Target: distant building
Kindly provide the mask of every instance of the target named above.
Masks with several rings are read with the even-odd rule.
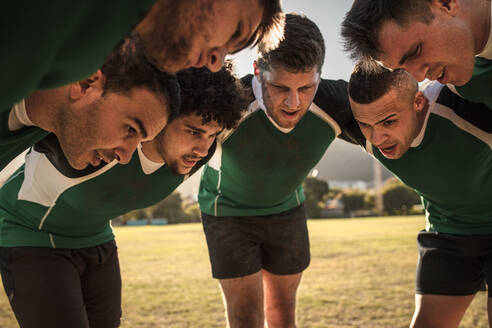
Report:
[[[327,218],[338,218],[345,217],[344,205],[342,201],[340,199],[336,198],[336,199],[329,200],[325,203],[325,207],[322,209],[321,213],[322,217]]]

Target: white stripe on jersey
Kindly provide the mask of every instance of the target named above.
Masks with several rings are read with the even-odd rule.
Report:
[[[26,155],[26,160],[24,172],[24,179],[18,194],[18,199],[33,202],[48,207],[54,205],[58,197],[66,190],[71,187],[88,180],[105,172],[119,163],[116,160],[97,171],[85,176],[77,178],[68,178],[61,173],[55,168],[44,154],[32,150],[31,152]]]
[[[432,113],[443,117],[449,120],[459,128],[465,131],[479,139],[488,145],[492,149],[492,133],[488,133],[480,129],[474,125],[457,115],[453,110],[446,106],[436,103],[432,110]]]

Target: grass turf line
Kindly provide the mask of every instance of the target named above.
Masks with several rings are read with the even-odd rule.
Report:
[[[326,328],[367,327],[390,328],[408,327],[413,311],[415,269],[417,258],[416,233],[425,226],[423,217],[395,217],[337,220],[309,220],[312,259],[310,266],[304,275],[298,295],[298,327]],[[123,315],[121,328],[179,327],[210,328],[225,327],[224,311],[218,284],[211,277],[208,255],[201,224],[185,224],[161,227],[115,227],[123,281]],[[488,328],[486,308],[487,293],[479,293],[468,310],[460,327]],[[0,293],[0,327],[7,328],[18,327],[4,293]]]

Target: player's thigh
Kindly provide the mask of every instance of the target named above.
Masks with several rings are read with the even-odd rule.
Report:
[[[202,220],[207,242],[213,277],[219,279],[228,279],[242,277],[254,274],[261,270],[262,262],[261,245],[263,241],[264,231],[260,220],[256,217],[215,217],[202,213]]]
[[[291,308],[295,309],[296,294],[302,277],[302,271],[301,273],[286,275],[278,275],[271,273],[266,270],[262,270],[263,282],[266,304],[267,307],[277,307],[286,309]]]
[[[263,311],[263,297],[264,299],[261,271],[253,274],[247,275],[242,277],[226,279],[219,279],[220,284],[227,310],[231,314],[235,314],[239,317],[241,312],[250,313]]]
[[[263,261],[263,268],[272,274],[285,275],[297,274],[305,270],[309,266],[310,260],[310,252],[309,237],[306,218],[306,213],[303,205],[268,218],[267,225],[267,234],[264,242],[262,246]]]
[[[82,277],[82,287],[87,314],[91,328],[110,328],[119,327],[121,315],[121,277],[117,249],[115,241],[107,243],[87,249],[82,255],[87,257],[86,259],[87,267]]]
[[[479,250],[475,241],[468,236],[460,236],[429,232],[421,231],[417,238],[419,250],[419,255],[417,267],[416,288],[416,294],[425,295],[464,296],[474,295],[481,288],[484,277],[484,264],[481,258]]]
[[[41,327],[60,328],[72,327],[77,328],[89,328],[82,294],[80,280],[80,266],[71,256],[70,250],[57,250],[48,248],[30,247],[16,247],[14,248],[2,248],[2,277],[6,284],[5,288],[9,297],[12,308],[21,327],[26,328],[37,328]]]
[[[433,328],[437,327],[442,328],[454,328],[458,327],[463,315],[473,299],[474,295],[460,296],[434,295],[421,295],[417,294],[415,298],[415,311],[410,328]]]

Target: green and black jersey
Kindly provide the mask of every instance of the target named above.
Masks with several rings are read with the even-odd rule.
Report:
[[[407,152],[400,159],[386,159],[377,148],[368,143],[366,150],[374,155],[381,163],[404,183],[415,190],[422,198],[427,220],[426,230],[452,234],[492,234],[492,124],[492,111],[482,104],[468,101],[454,94],[446,87],[434,81],[424,89],[424,93],[431,103],[421,131]]]
[[[19,109],[25,113],[22,114],[26,115],[25,110],[24,101],[21,102],[12,107],[10,111],[0,112],[0,171],[8,165],[11,161],[28,148],[48,135],[48,132],[37,127],[25,125],[19,122],[14,118],[15,109]]]
[[[174,174],[167,164],[150,162],[139,147],[127,165],[121,165],[114,161],[108,164],[77,171],[71,168],[63,156],[56,139],[52,133],[35,146],[26,156],[26,163],[11,176],[0,190],[0,246],[31,246],[61,248],[83,248],[98,245],[115,239],[109,220],[129,211],[150,206],[158,202],[170,194],[182,183],[186,176]],[[195,166],[193,173],[209,159],[216,145],[211,148],[209,155]]]
[[[243,84],[252,86],[256,99],[245,113],[236,129],[223,132],[218,139],[217,151],[204,169],[198,196],[201,211],[212,216],[258,216],[274,214],[299,206],[305,199],[302,187],[302,182],[313,167],[317,164],[334,138],[338,136],[355,141],[358,135],[345,134],[346,125],[355,123],[348,104],[347,85],[346,81],[321,80],[312,105],[294,128],[287,130],[280,128],[268,115],[263,104],[260,84],[257,79],[247,75],[243,80]]]
[[[456,87],[456,92],[465,98],[475,102],[480,102],[485,104],[492,109],[492,25],[488,41],[482,52],[475,57],[475,65],[472,78],[469,82],[462,86]],[[492,7],[491,9],[491,16],[492,14]]]
[[[116,45],[132,29],[151,7],[155,0],[107,0],[103,1],[95,0],[71,1],[61,0],[39,1],[7,1],[2,4],[0,31],[0,42],[3,50],[0,54],[0,112],[8,111],[13,104],[28,96],[35,90],[54,88],[86,78],[98,70]]]

